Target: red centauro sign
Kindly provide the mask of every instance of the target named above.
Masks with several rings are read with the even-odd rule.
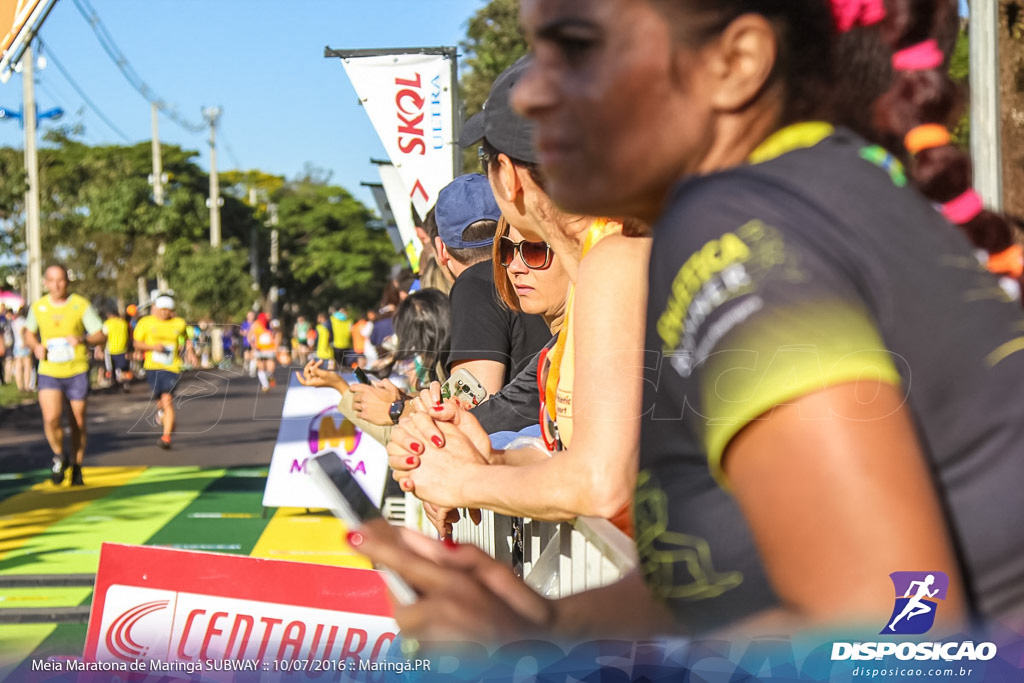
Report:
[[[120,671],[140,672],[140,678],[161,671],[229,671],[243,665],[261,670],[290,660],[346,662],[354,670],[388,657],[397,634],[382,576],[375,571],[150,547],[103,544],[84,654],[84,661],[114,663]]]

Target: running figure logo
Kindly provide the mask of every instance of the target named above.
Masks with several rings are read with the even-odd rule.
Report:
[[[925,634],[933,625],[939,600],[944,600],[947,594],[949,582],[948,576],[944,572],[933,571],[931,572],[895,572],[889,575],[894,585],[896,598],[892,614],[881,634]]]

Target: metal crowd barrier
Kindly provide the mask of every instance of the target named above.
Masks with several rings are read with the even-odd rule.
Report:
[[[637,565],[637,557],[633,540],[605,519],[580,517],[570,522],[556,523],[509,517],[483,509],[481,523],[477,526],[465,515],[454,527],[453,536],[458,543],[471,543],[520,572],[527,584],[546,597],[556,598],[603,586],[615,581]],[[436,532],[423,513],[420,501],[411,494],[384,499],[383,515],[395,524],[417,529],[430,535]]]

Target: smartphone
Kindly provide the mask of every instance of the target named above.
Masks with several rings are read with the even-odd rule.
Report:
[[[358,367],[354,367],[353,371],[356,378],[359,383],[367,385],[371,385],[371,382],[364,370]]]
[[[487,391],[482,385],[468,370],[457,368],[441,387],[441,395],[443,399],[453,398],[465,408],[471,408],[479,404],[488,397]]]
[[[349,530],[354,530],[366,524],[372,523],[381,529],[387,528],[397,541],[397,534],[392,526],[382,516],[378,506],[371,500],[356,480],[338,455],[332,451],[313,458],[310,471],[314,479],[330,499],[330,509],[335,516],[345,523]],[[410,604],[416,601],[418,595],[402,578],[386,567],[380,570],[391,593],[400,604]]]

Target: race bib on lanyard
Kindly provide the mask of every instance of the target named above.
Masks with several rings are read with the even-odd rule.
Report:
[[[75,346],[69,343],[66,338],[56,338],[47,340],[46,345],[47,353],[46,360],[50,362],[59,363],[72,362],[75,358]]]

